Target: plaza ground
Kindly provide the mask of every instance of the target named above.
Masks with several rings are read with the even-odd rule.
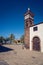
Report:
[[[43,53],[35,51],[31,51],[28,49],[24,49],[26,48],[22,49],[22,45],[3,45],[6,49],[7,47],[7,50],[6,50],[1,51],[0,49],[0,62],[3,61],[7,63],[9,65],[43,65]],[[3,48],[3,47],[2,46],[2,48]]]

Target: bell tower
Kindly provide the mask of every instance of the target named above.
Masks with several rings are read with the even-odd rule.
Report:
[[[24,24],[25,28],[24,26],[25,31],[24,42],[26,46],[26,48],[29,48],[30,44],[30,26],[33,26],[34,25],[33,21],[34,23],[34,18],[33,20],[34,15],[30,10],[30,9],[29,7],[27,11],[24,15],[24,20],[25,26]]]

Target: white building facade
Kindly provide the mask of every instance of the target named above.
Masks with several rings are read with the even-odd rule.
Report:
[[[30,50],[34,50],[43,52],[43,23],[35,25],[31,27],[30,28]]]

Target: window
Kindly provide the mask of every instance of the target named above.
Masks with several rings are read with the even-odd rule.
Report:
[[[37,27],[33,27],[33,31],[37,31],[39,29]]]

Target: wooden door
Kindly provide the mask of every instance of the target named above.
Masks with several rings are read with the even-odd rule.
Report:
[[[40,39],[38,37],[34,37],[33,40],[33,50],[40,51]]]

